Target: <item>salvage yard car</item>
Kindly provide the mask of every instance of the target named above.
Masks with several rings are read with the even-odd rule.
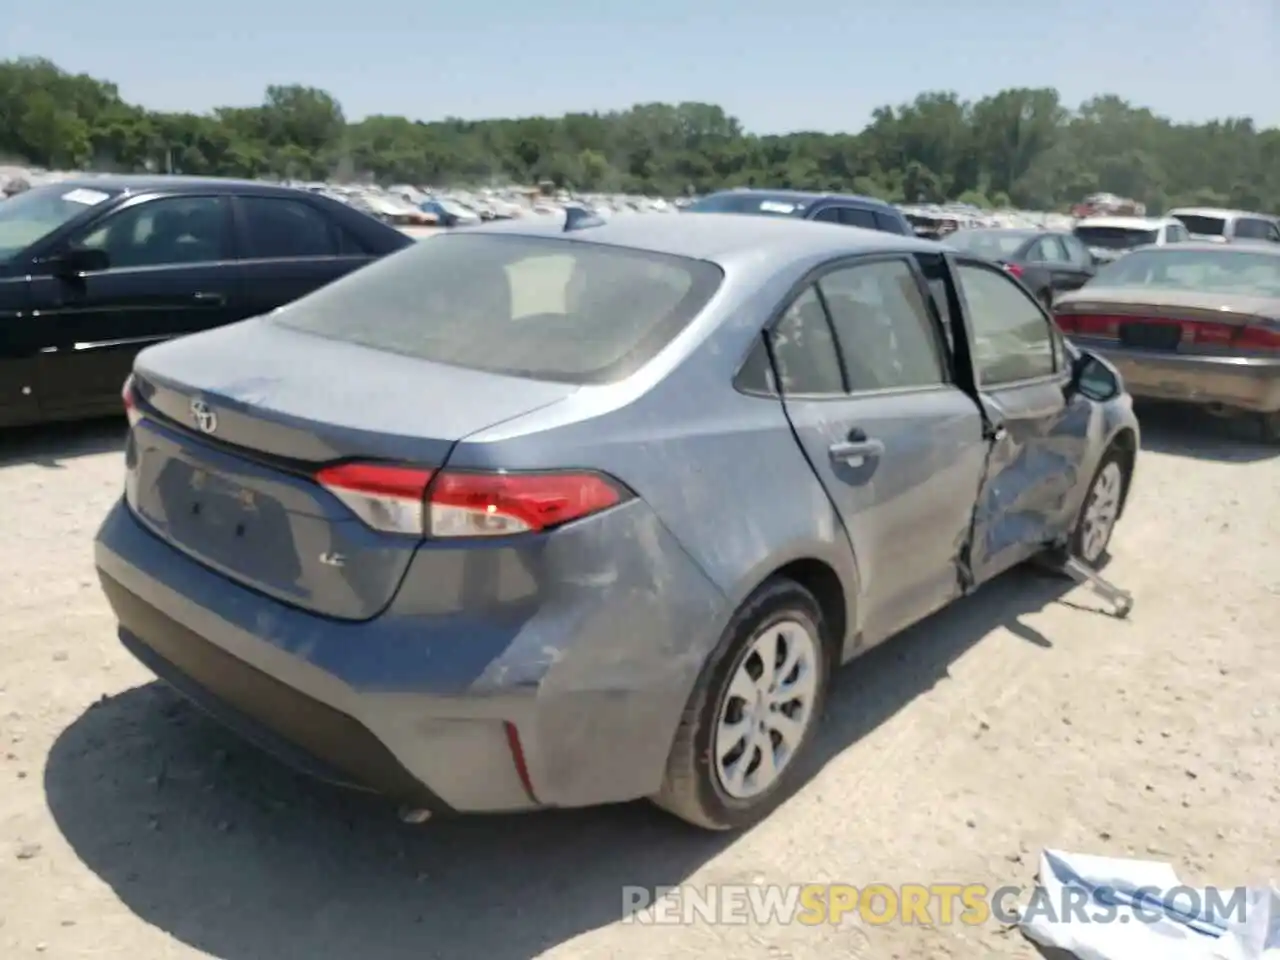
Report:
[[[1184,242],[1192,239],[1182,222],[1171,217],[1163,218],[1100,216],[1080,220],[1073,229],[1073,235],[1087,247],[1097,266],[1113,262],[1130,251],[1142,246],[1170,244]]]
[[[413,241],[397,230],[338,201],[311,192],[260,183],[215,179],[122,176],[89,178],[36,187],[0,205],[0,427],[118,413],[120,386],[143,346],[262,314]]]
[[[1280,443],[1280,245],[1223,244],[1204,241],[1138,250],[1102,270],[1084,288],[1060,299],[1055,308],[1059,326],[1076,342],[1106,357],[1120,370],[1134,396],[1199,404],[1215,415],[1254,417],[1264,441]]]
[[[775,217],[699,216],[515,221],[417,244],[266,316],[147,349],[124,394],[130,422],[123,496],[99,528],[95,561],[124,645],[156,674],[257,743],[320,777],[393,796],[413,822],[433,814],[582,806],[645,797],[703,829],[734,829],[762,817],[797,785],[834,669],[1024,560],[1063,549],[1097,565],[1127,498],[1140,436],[1129,398],[1110,366],[1069,345],[1036,301],[999,267],[919,239]]]
[[[1071,234],[1035,228],[980,228],[958,230],[945,238],[946,245],[996,262],[1007,271],[1021,280],[1046,309],[1051,309],[1057,294],[1082,287],[1094,274],[1096,268],[1093,257],[1081,241]]]
[[[865,196],[815,193],[786,190],[733,189],[715,193],[699,199],[680,209],[684,213],[715,213],[798,218],[874,230],[903,235],[913,235],[911,224],[898,208],[881,200]]]

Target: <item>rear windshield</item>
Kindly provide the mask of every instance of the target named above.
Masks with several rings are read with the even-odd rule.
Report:
[[[575,383],[605,383],[627,376],[645,364],[696,316],[719,287],[723,272],[708,262],[574,240],[481,233],[430,238],[355,272],[276,312],[271,319],[289,328],[425,360],[508,375]]]
[[[694,202],[685,208],[685,212],[730,213],[781,216],[800,216],[808,206],[807,202],[781,196],[771,196],[758,194],[730,192],[710,195]]]
[[[1176,245],[1132,253],[1098,271],[1089,287],[1141,287],[1168,290],[1204,291],[1280,298],[1280,255],[1242,251],[1226,246],[1218,250],[1188,250]]]
[[[1087,246],[1110,250],[1125,250],[1156,243],[1159,235],[1159,231],[1133,228],[1095,226],[1097,227],[1078,227],[1073,231],[1075,236]]]
[[[1204,236],[1225,236],[1227,222],[1224,218],[1189,214],[1173,214],[1175,218],[1184,224],[1189,233]]]

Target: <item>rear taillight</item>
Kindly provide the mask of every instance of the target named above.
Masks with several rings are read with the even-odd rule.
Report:
[[[315,478],[368,525],[384,532],[443,538],[502,536],[541,531],[599,512],[630,498],[631,493],[604,476],[589,472],[508,473],[496,472],[440,471],[377,464],[345,463],[322,469]]]
[[[1181,320],[1174,318],[1119,315],[1073,314],[1066,313],[1055,316],[1058,326],[1066,335],[1105,339],[1118,339],[1121,325],[1144,324],[1174,326],[1179,329],[1179,342],[1184,345],[1214,347],[1266,353],[1280,352],[1280,331],[1257,325],[1224,323],[1209,321]]]
[[[597,474],[585,472],[515,473],[492,473],[445,471],[438,476],[430,491],[430,535],[434,537],[500,536],[545,530],[609,508],[627,498],[628,494],[611,481]]]
[[[121,399],[126,416],[131,427],[137,424],[141,416],[137,406],[134,377],[131,373],[125,380],[121,392]]]
[[[1115,316],[1084,314],[1057,314],[1055,317],[1057,324],[1064,334],[1071,336],[1078,336],[1109,339],[1118,338],[1118,325],[1126,319]]]
[[[1223,347],[1245,351],[1270,353],[1280,352],[1280,331],[1258,326],[1224,324],[1208,322],[1188,322],[1183,324],[1185,341],[1188,337],[1195,345]]]
[[[344,463],[324,468],[315,475],[316,481],[341,501],[370,527],[384,532],[418,536],[423,536],[426,521],[425,494],[433,475],[431,470],[367,463]]]
[[[1024,271],[1021,265],[1013,263],[1003,263],[1003,269],[1014,277],[1021,278],[1023,275]]]

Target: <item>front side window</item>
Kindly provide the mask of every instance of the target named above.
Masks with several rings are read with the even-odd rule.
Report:
[[[839,208],[839,222],[844,225],[873,230],[877,229],[876,217],[873,211],[856,207],[847,206]]]
[[[992,387],[1049,375],[1056,370],[1054,342],[1049,323],[1035,301],[1013,280],[1001,271],[975,264],[961,263],[958,267],[958,277],[968,309],[974,337],[973,356],[980,387]]]
[[[850,392],[934,386],[944,382],[944,364],[934,323],[913,271],[904,260],[885,260],[838,269],[821,277],[818,284],[828,307],[847,374]]]
[[[118,190],[104,190],[53,184],[28,190],[0,203],[0,261],[10,259],[34,243],[94,208],[118,195]]]
[[[272,316],[272,322],[301,331],[424,360],[501,374],[573,383],[606,383],[632,374],[664,347],[700,312],[720,285],[723,273],[711,262],[583,241],[477,232],[453,234],[418,243],[348,275],[287,306]]]
[[[1057,237],[1045,236],[1036,242],[1030,252],[1029,259],[1034,262],[1065,264],[1071,262],[1067,252]]]
[[[1087,248],[1076,238],[1072,236],[1063,236],[1062,241],[1072,263],[1077,266],[1084,267],[1090,267],[1093,263],[1093,259]]]
[[[72,245],[102,250],[107,255],[110,267],[116,269],[214,263],[227,259],[230,247],[226,201],[224,197],[163,197],[130,206],[112,215]]]
[[[336,256],[340,254],[338,235],[327,217],[308,203],[283,198],[241,197],[240,202],[245,222],[246,242],[246,259],[283,259]]]

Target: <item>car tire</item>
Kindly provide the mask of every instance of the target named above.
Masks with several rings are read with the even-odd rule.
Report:
[[[1100,569],[1109,558],[1108,547],[1127,493],[1129,478],[1124,455],[1113,445],[1103,456],[1089,484],[1069,540],[1069,553],[1094,569]]]
[[[661,808],[697,827],[718,831],[740,829],[764,818],[793,792],[799,784],[798,764],[811,746],[824,709],[831,665],[826,624],[819,604],[808,590],[790,579],[774,578],[760,586],[735,613],[702,671],[681,717],[660,792],[650,799]],[[797,668],[773,680],[789,688],[770,703],[767,683],[754,668],[764,669],[761,650],[776,650],[775,670],[794,654]],[[765,767],[765,749],[774,760],[782,755],[772,778]],[[795,728],[789,744],[775,725]],[[749,705],[741,694],[755,690],[758,702]],[[735,743],[730,729],[746,730],[746,735]],[[804,690],[803,696],[787,703],[786,696]]]

